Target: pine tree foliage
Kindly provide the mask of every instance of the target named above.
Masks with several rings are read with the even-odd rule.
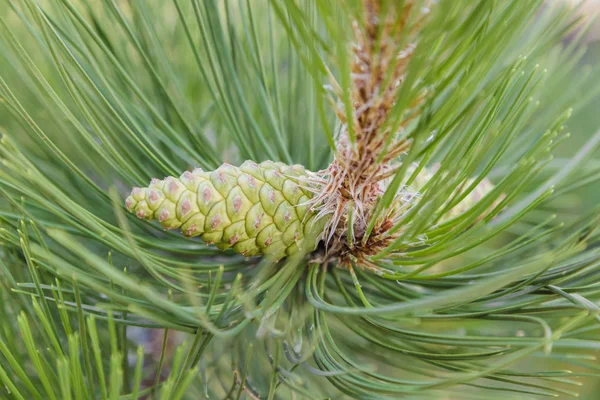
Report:
[[[568,8],[546,6],[539,0],[436,1],[418,0],[271,1],[143,0],[89,2],[73,0],[3,0],[0,9],[0,319],[0,397],[12,399],[160,399],[483,398],[577,396],[581,379],[600,375],[593,353],[599,350],[600,210],[579,207],[579,189],[600,180],[600,167],[592,161],[600,146],[600,133],[593,134],[571,159],[552,159],[552,151],[568,139],[568,117],[599,94],[597,70],[585,75],[577,69],[585,48],[561,41],[578,23]],[[197,168],[212,172],[225,162],[239,167],[246,160],[298,165],[319,176],[307,184],[316,194],[311,211],[328,219],[328,231],[304,230],[305,239],[320,246],[303,246],[275,257],[246,257],[234,248],[225,251],[129,213],[124,202],[133,187],[145,187],[153,178],[178,177]],[[158,353],[138,342],[131,332],[164,329]],[[355,190],[370,179],[379,185],[355,202]],[[168,338],[176,334],[185,339],[171,352]],[[264,244],[245,255],[264,252]],[[356,171],[332,180],[343,170]],[[366,160],[363,169],[349,167]],[[325,191],[333,181],[336,192]]]

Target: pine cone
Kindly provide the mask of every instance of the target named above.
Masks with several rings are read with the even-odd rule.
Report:
[[[495,186],[489,179],[485,178],[479,182],[472,191],[465,196],[462,200],[441,217],[439,222],[443,223],[468,211],[473,207],[485,196],[494,189]],[[411,189],[421,192],[426,183],[432,178],[439,168],[439,165],[422,169],[411,184]],[[504,195],[500,195],[492,204],[488,211],[494,208],[504,199]],[[465,183],[464,188],[469,187],[475,180],[474,178],[470,178]],[[408,177],[414,172],[414,168],[410,166]]]
[[[268,161],[258,164],[247,160],[239,168],[226,163],[214,171],[205,172],[200,169],[186,172],[178,178],[168,177],[163,180],[153,179],[147,188],[134,188],[125,203],[128,210],[147,220],[157,219],[165,229],[179,229],[188,237],[200,236],[207,244],[214,244],[222,250],[230,248],[244,256],[265,255],[275,261],[299,251],[311,251],[316,247],[317,241],[305,239],[313,225],[325,225],[325,217],[315,220],[316,214],[308,210],[307,202],[312,196],[311,192],[301,186],[306,185],[307,171],[300,165],[289,166],[285,164]]]

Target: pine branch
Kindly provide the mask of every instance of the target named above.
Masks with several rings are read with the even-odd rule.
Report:
[[[600,178],[597,162],[598,134],[587,139],[566,125],[576,126],[582,108],[600,93],[596,68],[584,75],[580,65],[586,50],[562,39],[578,24],[568,8],[542,6],[541,1],[324,1],[216,2],[195,0],[115,2],[8,0],[0,10],[0,159],[0,397],[5,398],[313,398],[484,398],[573,396],[586,390],[599,372],[592,355],[598,348],[599,210],[588,203],[582,188],[594,192]],[[256,161],[265,193],[255,198],[241,177],[252,164]],[[259,208],[273,220],[246,238],[248,207]],[[197,209],[201,182],[220,192],[217,208]],[[283,203],[330,227],[322,243],[323,226],[309,232],[306,220],[279,208]],[[132,188],[164,175],[177,184],[177,194],[157,181],[125,200]],[[222,246],[226,251],[164,228],[180,228]],[[301,228],[304,242],[290,241],[288,222]],[[152,344],[133,333],[162,332]],[[563,152],[577,140],[584,145],[573,157]],[[296,182],[305,199],[289,196]],[[251,241],[244,258],[240,238]],[[167,338],[184,340],[172,348]]]

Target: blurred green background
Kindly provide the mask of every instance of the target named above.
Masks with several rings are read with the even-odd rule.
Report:
[[[590,136],[600,129],[600,95],[596,97],[580,110],[574,113],[568,122],[567,129],[572,134],[571,139],[567,140],[557,149],[555,156],[557,160],[570,157],[577,152]],[[592,23],[582,45],[587,47],[586,52],[579,67],[579,73],[585,73],[589,70],[600,68],[600,22],[596,16],[600,8],[600,0],[588,0],[581,11],[585,18],[597,18]],[[600,183],[596,182],[582,189],[580,207],[588,208],[598,205],[600,201]],[[587,379],[581,379],[584,389],[581,394],[581,398],[588,400],[600,400],[600,379],[591,377]],[[594,364],[598,365],[598,369],[600,372],[600,351],[590,355],[595,357]],[[600,154],[596,154],[594,158],[596,163],[600,163]],[[573,38],[566,38],[564,42],[569,42]],[[560,398],[571,398],[566,396]]]

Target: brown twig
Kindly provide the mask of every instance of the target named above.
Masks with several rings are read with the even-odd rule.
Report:
[[[391,2],[382,13],[383,0],[363,0],[363,21],[353,21],[354,40],[352,44],[353,60],[350,68],[352,113],[349,118],[342,105],[341,94],[343,90],[334,79],[332,85],[339,98],[334,110],[344,125],[336,144],[337,152],[331,166],[317,174],[318,178],[313,182],[320,190],[311,203],[321,216],[329,215],[330,219],[326,231],[326,242],[329,256],[342,261],[346,258],[361,260],[388,245],[393,238],[384,234],[400,218],[393,212],[401,212],[402,206],[393,206],[377,224],[369,240],[363,241],[376,201],[385,191],[385,181],[398,167],[393,165],[399,157],[409,149],[411,142],[392,131],[387,122],[403,81],[406,69],[418,41],[418,31],[426,15],[422,15],[409,25],[409,18],[415,11],[413,1],[406,1],[402,7]],[[411,103],[411,108],[416,110],[423,101],[425,94],[420,94]],[[419,114],[414,111],[400,125],[400,130]],[[348,221],[352,221],[353,238],[347,241]],[[350,128],[354,133],[354,140],[351,139]]]

